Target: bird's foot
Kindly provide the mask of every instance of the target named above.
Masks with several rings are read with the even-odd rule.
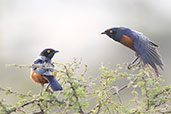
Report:
[[[127,67],[129,70],[135,65],[129,64]]]
[[[127,67],[129,70],[134,67],[134,68],[141,69],[141,64],[139,63],[137,64],[129,64]]]
[[[136,63],[136,62],[140,57],[141,56],[137,56],[128,66],[129,71],[132,67],[138,66],[137,65],[141,62],[138,62],[137,64],[133,64]]]

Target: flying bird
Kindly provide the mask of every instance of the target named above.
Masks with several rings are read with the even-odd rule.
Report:
[[[54,66],[51,61],[51,60],[55,54],[55,53],[60,52],[53,49],[49,48],[46,49],[44,49],[37,58],[33,61],[30,77],[34,82],[40,84],[42,87],[40,94],[42,95],[42,89],[44,88],[44,84],[49,84],[53,91],[58,91],[63,89],[56,79],[57,78],[55,78],[57,74],[54,70]],[[48,85],[47,87],[49,87]]]
[[[161,59],[160,55],[157,49],[158,45],[149,40],[146,36],[141,33],[131,29],[123,27],[115,27],[113,28],[107,29],[107,30],[101,33],[101,34],[105,34],[111,38],[112,39],[120,43],[134,51],[135,51],[136,58],[128,65],[128,69],[130,69],[133,64],[139,59],[140,59],[140,62],[138,64],[142,63],[143,68],[149,68],[151,72],[151,67],[153,68],[157,76],[161,75],[160,74],[158,68],[159,66],[163,71],[163,63]]]

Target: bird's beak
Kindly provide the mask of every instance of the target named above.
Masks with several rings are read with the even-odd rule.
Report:
[[[54,54],[55,53],[58,53],[60,51],[55,50]]]
[[[102,32],[101,34],[106,34],[106,32]]]

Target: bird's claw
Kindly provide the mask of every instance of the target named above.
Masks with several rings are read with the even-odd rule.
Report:
[[[132,64],[129,64],[127,67],[129,70],[133,67]]]
[[[139,63],[135,65],[133,64],[129,64],[127,67],[129,70],[134,67],[137,68],[137,66],[139,70],[141,67],[140,63]]]

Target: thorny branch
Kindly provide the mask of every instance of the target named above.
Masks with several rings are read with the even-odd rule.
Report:
[[[165,114],[170,114],[171,112],[171,111],[160,111],[160,113]]]
[[[12,89],[4,88],[0,87],[0,91],[9,92],[7,93],[14,94],[19,96],[30,97],[34,97],[30,94],[25,94],[19,93],[15,91],[10,90]]]
[[[8,89],[0,88],[1,91],[8,92],[12,94],[17,95],[28,97],[31,97],[32,99],[32,100],[27,102],[16,108],[17,107],[15,107],[8,109],[8,112],[7,109],[5,106],[6,105],[3,105],[0,101],[0,107],[2,107],[6,112],[6,114],[9,114],[13,112],[20,111],[21,111],[21,108],[23,108],[27,106],[35,103],[35,102],[39,103],[37,104],[40,109],[41,112],[44,112],[44,111],[41,106],[41,102],[47,102],[53,104],[51,103],[56,102],[60,104],[66,104],[66,102],[65,101],[61,101],[57,99],[43,99],[35,98],[35,96],[26,94],[19,93],[15,91],[10,90]],[[74,106],[72,104],[68,104],[68,106]],[[40,113],[42,114],[44,113]]]
[[[93,113],[93,109],[94,111],[97,107],[98,108],[97,111],[97,113],[95,114],[99,114],[100,113],[101,105],[102,107],[101,102],[99,102],[99,104],[95,106],[92,110],[87,113],[88,114],[89,114]]]
[[[5,106],[0,102],[0,107],[2,107],[6,114],[9,114]]]
[[[114,91],[113,95],[119,94],[118,93],[127,88],[128,88],[129,84],[129,83],[125,85],[120,88],[115,92]],[[101,101],[100,103],[93,108],[93,109],[86,114],[91,114],[92,112],[92,110],[93,110],[97,108],[98,108],[98,111],[100,111],[101,105]],[[132,81],[133,83],[131,84],[133,84],[138,80],[136,79]],[[96,114],[98,114],[97,112]]]
[[[76,91],[72,83],[70,82],[68,83],[70,84],[72,91],[73,89],[73,94],[76,99],[77,102],[79,107],[79,113],[84,114],[85,114],[79,101],[79,99],[77,95]],[[64,69],[65,67],[67,77],[70,78],[70,75],[66,66],[64,64]]]
[[[10,64],[5,65],[8,66],[13,66],[19,68],[34,68],[34,67],[47,69],[51,69],[57,72],[61,72],[56,69],[52,67],[48,67],[46,63],[43,64],[47,67],[42,67],[42,64],[38,64],[28,65],[24,65]],[[57,64],[56,62],[55,64]]]
[[[36,104],[39,107],[40,111],[33,114],[42,114],[46,113],[47,110],[43,109],[41,105],[43,101],[44,102],[51,103],[52,105],[55,101],[56,102],[60,104],[65,104],[66,107],[64,108],[68,108],[70,106],[74,106],[68,101],[69,102],[61,101],[57,100],[59,99],[42,99],[38,97],[37,98],[34,96],[30,94],[25,94],[19,93],[15,91],[13,91],[9,89],[5,89],[0,87],[0,90],[12,94],[20,96],[28,97],[32,98],[32,100],[26,102],[20,106],[16,107],[18,108],[14,107],[13,107],[9,109],[6,108],[6,105],[2,104],[1,100],[0,103],[0,108],[4,110],[6,114],[10,114],[10,113],[19,111],[25,113],[25,112],[21,110],[23,108],[27,106],[32,104]],[[65,83],[69,83],[71,88],[73,92],[72,98],[73,97],[75,97],[76,101],[76,102],[78,105],[78,107],[79,113],[84,114],[89,114],[94,113],[94,110],[96,110],[96,114],[99,114],[101,110],[102,111],[103,111],[102,104],[100,100],[99,102],[96,106],[86,113],[83,111],[83,107],[80,102],[79,95],[78,97],[76,89],[73,83],[69,81]],[[69,73],[70,69],[74,72],[76,68],[77,69],[78,69],[81,62],[79,62],[75,64],[76,60],[73,60],[75,61],[71,64],[67,65],[55,63],[52,64],[61,65],[65,68],[64,71],[58,71],[57,69],[50,67],[44,67],[47,69],[52,69],[55,71],[66,74],[67,77],[70,78],[71,78],[71,74]],[[138,78],[135,77],[135,79],[127,84],[126,84],[121,87],[116,89],[116,91],[112,94],[114,95],[118,94],[130,86],[130,84],[133,85],[137,82]],[[145,92],[147,103],[146,111],[150,111],[150,99],[148,94],[150,94],[147,92],[151,92],[147,89],[147,83],[146,85],[147,80],[143,77],[142,78],[144,82]],[[23,68],[27,67],[28,68],[32,68],[36,66],[30,65],[20,65],[13,64],[7,66],[14,66],[19,68]],[[166,91],[164,90],[154,95],[153,98],[157,98],[160,95],[165,93]],[[99,79],[99,77],[86,83],[87,87],[89,87],[89,85]],[[162,110],[158,112],[162,114],[166,114],[171,113],[170,111],[162,111]],[[155,108],[167,102],[163,101],[153,107]],[[142,113],[137,110],[136,110],[131,114],[133,114]],[[82,73],[81,76],[85,76],[84,75],[87,69],[87,67],[85,64],[86,69],[85,72]],[[40,67],[38,64],[36,67]],[[115,113],[118,114],[118,112]]]
[[[146,80],[143,76],[142,78],[145,84],[145,94],[147,98],[147,106],[146,111],[148,111],[150,107],[149,95],[148,95],[147,82]]]

